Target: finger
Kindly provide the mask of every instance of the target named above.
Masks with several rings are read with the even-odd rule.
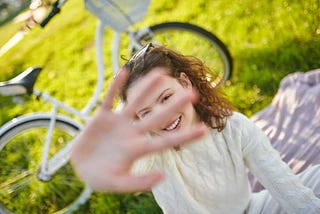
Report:
[[[184,91],[180,93],[176,95],[175,94],[176,98],[169,100],[167,105],[165,105],[158,111],[148,117],[136,122],[135,125],[140,132],[144,133],[154,129],[162,126],[167,123],[169,118],[171,118],[176,115],[179,110],[191,102],[195,102],[197,98],[197,94],[195,92],[191,93],[188,91]]]
[[[124,69],[121,69],[117,74],[114,79],[111,85],[107,94],[106,95],[104,100],[102,104],[102,107],[106,109],[112,109],[114,100],[115,100],[116,96],[118,96],[119,93],[121,89],[125,83],[128,77],[128,71]]]
[[[164,136],[152,137],[151,139],[148,143],[144,148],[143,153],[139,155],[142,155],[147,154],[147,153],[160,151],[164,149],[171,148],[189,143],[191,143],[200,138],[204,136],[207,132],[207,127],[203,124],[195,124],[188,129],[186,130],[182,130],[178,132],[169,133]]]
[[[150,191],[153,186],[154,186],[163,179],[163,175],[159,172],[150,172],[150,173],[142,175],[130,175],[117,177],[116,183],[112,186],[111,190],[107,190],[105,191],[109,191],[121,193],[128,193],[144,191]]]
[[[153,93],[155,88],[160,85],[163,79],[161,77],[160,73],[150,73],[144,78],[140,80],[139,81],[138,79],[139,83],[138,89],[139,93],[135,98],[134,100],[129,103],[127,102],[123,110],[123,113],[130,118],[134,118],[136,113],[135,112],[137,105],[139,105],[144,98],[145,100],[146,95],[149,95]]]

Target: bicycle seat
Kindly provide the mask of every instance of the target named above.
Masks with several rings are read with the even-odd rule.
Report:
[[[31,94],[33,91],[33,87],[38,75],[42,69],[41,67],[30,67],[23,72],[21,73],[17,76],[7,81],[1,82],[0,83],[0,94],[4,96],[13,96],[27,94]]]

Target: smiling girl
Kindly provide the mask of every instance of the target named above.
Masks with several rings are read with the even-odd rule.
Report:
[[[209,131],[204,137],[189,144],[145,156],[135,163],[132,171],[137,174],[158,170],[163,171],[165,179],[157,185],[151,188],[156,200],[164,213],[188,213],[192,214],[201,213],[237,214],[244,213],[320,213],[320,191],[319,166],[304,173],[303,179],[291,173],[290,169],[281,159],[277,151],[273,149],[266,135],[245,116],[233,111],[232,105],[223,97],[218,88],[212,86],[207,76],[208,68],[199,60],[193,57],[185,56],[162,46],[153,46],[149,43],[123,66],[130,74],[120,94],[126,106],[134,104],[142,92],[140,85],[147,75],[156,73],[161,76],[163,82],[154,87],[153,91],[146,94],[142,100],[134,106],[135,121],[143,121],[155,115],[168,105],[169,101],[177,99],[182,92],[191,93],[195,90],[198,94],[198,102],[194,104],[190,102],[163,115],[166,119],[160,124],[151,128],[148,132],[150,138],[167,135],[182,130],[186,130],[196,123],[203,122]],[[267,189],[259,193],[252,193],[247,173],[248,168]]]

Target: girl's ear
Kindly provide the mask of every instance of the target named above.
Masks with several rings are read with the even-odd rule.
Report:
[[[186,88],[192,88],[192,84],[188,76],[183,72],[182,73],[181,71],[179,80],[181,85]]]

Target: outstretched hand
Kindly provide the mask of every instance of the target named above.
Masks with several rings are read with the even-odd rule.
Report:
[[[123,109],[116,111],[112,110],[113,104],[127,78],[127,71],[122,70],[116,77],[101,107],[76,138],[73,150],[71,156],[71,162],[80,178],[84,180],[92,189],[104,192],[131,192],[148,190],[163,178],[161,172],[153,172],[143,175],[132,175],[130,171],[134,161],[146,154],[181,145],[196,139],[204,135],[206,128],[202,125],[196,125],[187,130],[171,133],[164,136],[147,137],[148,131],[166,121],[166,113],[181,107],[191,101],[195,101],[196,97],[194,94],[181,94],[177,100],[173,101],[165,107],[160,112],[149,117],[145,120],[134,120],[135,115],[134,108],[157,84],[161,84],[161,79],[159,75],[151,73],[141,80],[141,93],[135,101],[129,105],[125,105]]]

